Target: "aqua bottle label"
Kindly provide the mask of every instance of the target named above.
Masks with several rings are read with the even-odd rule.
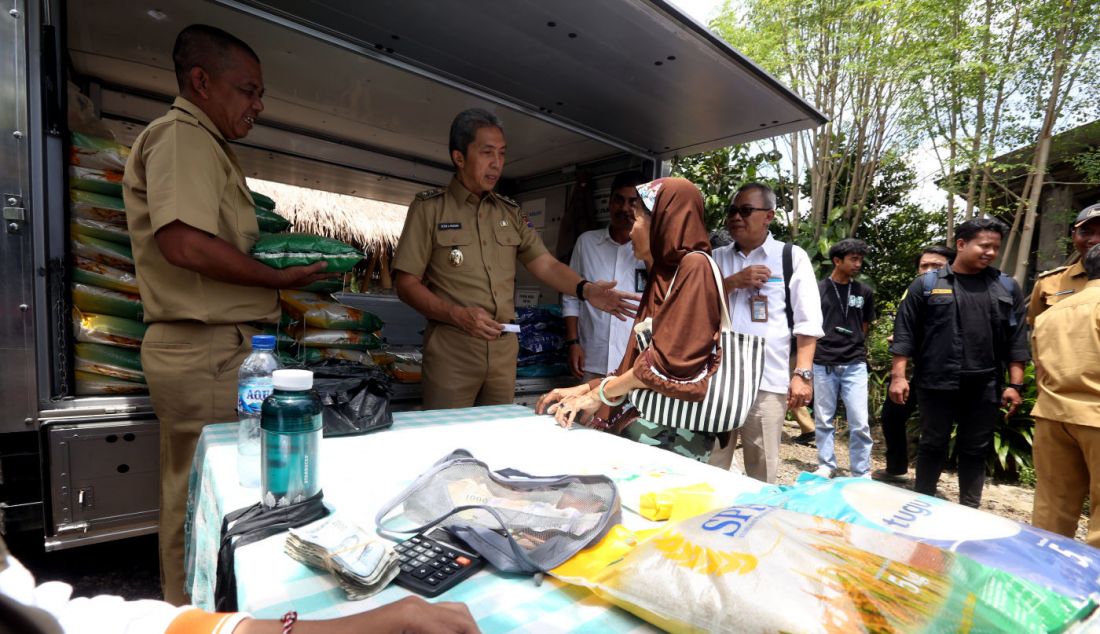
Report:
[[[238,412],[260,416],[262,403],[273,392],[273,383],[271,377],[257,377],[246,380],[239,385],[238,394]]]

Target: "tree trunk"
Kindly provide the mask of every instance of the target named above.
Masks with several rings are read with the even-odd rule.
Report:
[[[1052,58],[1052,75],[1050,93],[1047,101],[1043,123],[1037,140],[1034,167],[1034,179],[1027,200],[1022,232],[1013,276],[1020,285],[1024,285],[1030,260],[1030,249],[1045,173],[1047,169],[1053,129],[1058,116],[1062,80],[1065,72],[1066,47],[1067,41],[1070,37],[1069,29],[1073,23],[1073,3],[1063,5],[1062,18],[1059,22]]]

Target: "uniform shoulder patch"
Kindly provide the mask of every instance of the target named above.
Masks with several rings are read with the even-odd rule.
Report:
[[[1069,268],[1068,266],[1061,266],[1040,273],[1037,275],[1037,279],[1041,279],[1061,272]]]
[[[518,202],[511,198],[498,193],[499,194],[495,194],[497,198],[509,205],[513,207],[519,208],[521,206]]]
[[[416,200],[427,200],[441,196],[445,191],[441,189],[433,189],[431,190],[427,190],[416,194]]]

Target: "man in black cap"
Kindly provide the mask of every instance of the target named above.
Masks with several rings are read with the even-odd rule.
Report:
[[[1027,322],[1034,328],[1038,315],[1059,301],[1081,291],[1088,281],[1082,262],[1087,251],[1093,246],[1100,243],[1100,202],[1087,207],[1081,211],[1075,220],[1071,237],[1075,249],[1079,257],[1077,262],[1066,266],[1062,266],[1040,273],[1037,277],[1028,305]]]

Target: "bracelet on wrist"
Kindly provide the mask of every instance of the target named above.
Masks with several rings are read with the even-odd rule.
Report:
[[[295,611],[289,611],[284,614],[280,621],[282,625],[282,634],[291,634],[294,626],[298,619],[298,613]]]
[[[1024,384],[1020,383],[1007,383],[1005,387],[1015,389],[1017,392],[1022,393],[1024,389]]]
[[[579,339],[577,338],[572,338],[572,339],[565,340],[563,345],[566,347],[569,347],[573,345],[579,345],[580,343]]]
[[[576,286],[575,291],[575,295],[579,301],[586,301],[583,291],[584,285],[589,283],[588,280],[582,278]]]
[[[598,396],[601,403],[610,407],[617,407],[625,403],[627,396],[625,395],[621,396],[617,401],[610,401],[605,394],[604,391],[606,383],[614,377],[612,376],[608,376],[601,380],[598,389]]]

